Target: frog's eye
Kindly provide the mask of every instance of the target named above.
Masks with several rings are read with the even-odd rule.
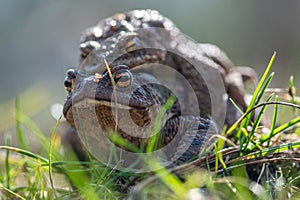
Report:
[[[121,69],[117,71],[114,74],[114,80],[117,86],[121,88],[125,88],[131,85],[132,77],[132,75],[130,71],[126,69]]]

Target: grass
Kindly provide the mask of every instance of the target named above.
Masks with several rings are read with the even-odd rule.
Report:
[[[74,154],[61,145],[59,135],[56,134],[60,119],[55,123],[49,139],[33,121],[23,113],[20,107],[20,99],[16,99],[15,113],[16,117],[16,127],[19,147],[11,147],[11,137],[7,135],[4,146],[0,146],[0,152],[4,152],[0,165],[0,191],[3,199],[119,199],[127,197],[116,184],[120,183],[129,187],[138,182],[131,192],[131,199],[140,199],[146,196],[150,199],[185,199],[189,197],[196,199],[211,197],[215,199],[300,199],[300,167],[299,150],[300,146],[299,133],[299,107],[295,92],[293,77],[290,78],[288,91],[289,101],[282,101],[277,94],[271,94],[266,97],[267,90],[275,74],[270,72],[276,53],[271,59],[253,94],[252,99],[247,110],[242,115],[231,127],[224,128],[215,145],[215,151],[206,157],[202,157],[191,162],[171,169],[164,168],[158,160],[153,159],[145,160],[151,169],[160,169],[150,173],[140,173],[122,172],[104,165],[94,160],[87,162],[76,161]],[[34,153],[24,134],[23,127],[28,129],[38,140],[44,153]],[[128,146],[125,141],[112,134],[110,138],[120,145],[127,146],[134,151],[139,151],[136,147]],[[267,131],[262,131],[261,122],[266,115],[271,120],[270,127]],[[155,148],[155,138],[154,136],[146,150],[148,152]],[[162,114],[168,109],[174,100],[171,98],[160,113]],[[250,121],[253,111],[260,109],[254,121]],[[290,112],[291,120],[279,114]],[[266,113],[268,109],[274,110],[270,114]],[[296,138],[289,138],[293,134]],[[126,186],[123,190],[127,190]]]

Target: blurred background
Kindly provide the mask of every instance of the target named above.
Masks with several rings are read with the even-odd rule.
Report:
[[[300,83],[298,75],[300,70],[300,1],[260,0],[245,1],[231,0],[226,1],[209,0],[205,1],[193,0],[182,1],[178,0],[167,1],[155,0],[141,0],[137,1],[131,0],[94,0],[89,1],[69,0],[38,1],[34,0],[0,0],[0,58],[1,62],[0,83],[0,135],[14,133],[14,98],[19,96],[22,111],[34,120],[46,134],[50,133],[55,121],[50,114],[50,106],[56,103],[63,104],[66,93],[63,86],[63,81],[66,69],[78,66],[79,50],[79,39],[81,31],[88,27],[95,25],[99,20],[110,16],[116,13],[134,9],[147,8],[156,9],[169,18],[180,28],[182,32],[199,42],[216,44],[224,50],[235,64],[253,66],[260,76],[274,51],[277,51],[277,58],[272,70],[276,72],[272,86],[285,88],[288,84],[289,76],[294,74],[296,86]],[[4,140],[0,137],[0,144]]]

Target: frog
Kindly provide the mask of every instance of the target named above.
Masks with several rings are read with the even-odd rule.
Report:
[[[68,69],[64,84],[68,93],[63,108],[63,115],[71,126],[67,135],[67,139],[80,160],[87,160],[88,156],[108,163],[106,152],[114,145],[123,152],[122,162],[125,167],[130,165],[137,157],[132,155],[133,149],[137,149],[144,153],[154,152],[169,166],[180,165],[210,152],[223,127],[232,125],[241,115],[237,108],[230,102],[231,98],[243,110],[248,109],[244,98],[245,94],[244,83],[249,80],[255,80],[256,73],[250,67],[237,67],[220,48],[215,45],[206,43],[198,43],[182,33],[172,21],[155,10],[145,9],[116,14],[111,17],[101,20],[97,25],[84,30],[80,38],[80,56],[78,69]],[[118,139],[113,139],[114,133]]]

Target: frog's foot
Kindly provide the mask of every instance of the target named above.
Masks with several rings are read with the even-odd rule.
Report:
[[[171,158],[174,162],[173,165],[179,165],[187,162],[191,160],[195,159],[200,155],[205,155],[212,145],[215,140],[214,136],[218,134],[218,131],[215,124],[211,119],[191,116],[182,116],[175,118],[171,119],[167,122],[165,130],[165,135],[168,139],[175,131],[177,136],[172,139],[175,139],[174,145],[169,145],[171,146],[165,149],[169,152],[168,153],[172,152]],[[171,134],[172,128],[169,127],[177,127]]]

